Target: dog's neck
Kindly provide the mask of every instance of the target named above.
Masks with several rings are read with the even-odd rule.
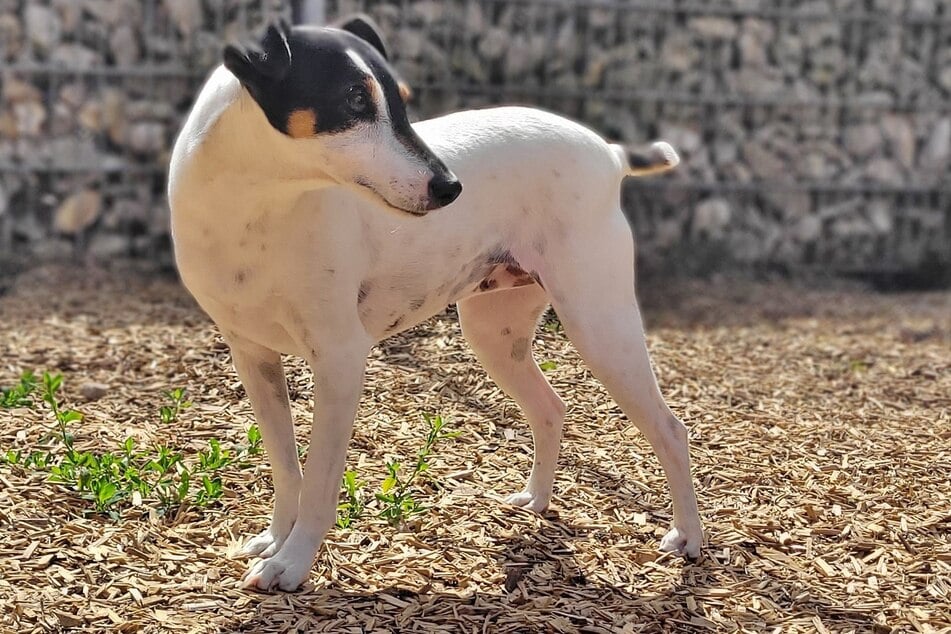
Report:
[[[261,109],[250,94],[227,69],[219,67],[208,81],[217,87],[208,100],[195,109],[192,116],[197,116],[202,123],[202,131],[194,137],[187,151],[204,154],[204,159],[212,159],[217,174],[241,174],[242,185],[267,186],[272,183],[279,185],[283,194],[297,196],[307,192],[339,184],[324,170],[319,157],[301,146],[305,141],[292,139],[273,128]]]

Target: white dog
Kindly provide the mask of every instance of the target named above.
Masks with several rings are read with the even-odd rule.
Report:
[[[273,469],[275,512],[268,528],[245,545],[243,554],[261,557],[244,579],[247,586],[293,590],[306,579],[324,536],[334,521],[346,451],[363,386],[365,359],[375,342],[420,323],[456,301],[464,335],[492,378],[520,405],[532,431],[536,453],[527,486],[507,502],[541,512],[550,502],[565,408],[534,361],[531,350],[537,319],[551,302],[581,356],[652,445],[665,471],[673,498],[673,524],[659,548],[697,557],[703,537],[690,471],[686,428],[667,408],[652,372],[634,290],[634,254],[631,232],[619,205],[619,185],[626,175],[668,169],[679,161],[669,145],[656,142],[647,152],[627,152],[574,122],[527,107],[462,112],[410,126],[405,112],[404,92],[388,66],[380,37],[368,21],[358,16],[337,28],[271,26],[261,41],[245,48],[227,47],[223,61],[201,92],[171,155],[169,192],[176,259],[185,285],[220,328],[250,399]],[[281,353],[305,357],[315,375],[315,413],[305,472],[300,472]]]

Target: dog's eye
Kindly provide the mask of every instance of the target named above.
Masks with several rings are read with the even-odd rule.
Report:
[[[346,101],[348,108],[355,113],[361,113],[367,110],[369,106],[369,97],[364,87],[362,86],[352,86],[348,91]]]

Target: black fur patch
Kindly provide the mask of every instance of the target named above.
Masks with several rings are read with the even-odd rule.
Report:
[[[409,125],[397,83],[381,54],[374,45],[347,31],[327,28],[294,27],[284,32],[272,26],[261,41],[241,48],[230,46],[225,50],[224,64],[235,74],[261,107],[273,127],[286,134],[299,137],[300,133],[292,134],[288,124],[295,112],[312,112],[315,123],[314,134],[332,133],[346,130],[360,123],[376,120],[380,115],[376,104],[366,85],[367,75],[347,53],[350,49],[363,60],[381,85],[394,126],[398,130]],[[363,109],[351,108],[352,96],[355,91],[363,94]]]

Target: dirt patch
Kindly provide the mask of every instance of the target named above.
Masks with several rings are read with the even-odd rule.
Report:
[[[547,373],[570,407],[551,511],[542,517],[501,504],[501,498],[521,487],[531,463],[531,437],[519,411],[485,375],[467,348],[451,312],[381,344],[373,353],[348,463],[378,488],[386,455],[411,456],[422,440],[421,412],[440,413],[465,434],[439,451],[423,503],[432,507],[409,532],[397,532],[380,519],[363,518],[354,529],[331,531],[306,586],[299,593],[264,595],[235,588],[248,563],[227,558],[228,549],[264,527],[269,512],[270,478],[264,457],[247,477],[227,479],[221,504],[164,518],[133,509],[117,521],[82,514],[86,504],[25,468],[0,464],[0,631],[43,632],[72,628],[93,632],[464,632],[855,631],[941,631],[951,627],[951,413],[951,293],[874,295],[853,287],[813,290],[785,284],[685,282],[648,284],[642,291],[654,363],[667,399],[690,428],[699,501],[709,543],[696,564],[656,553],[670,517],[670,500],[658,461],[556,329],[541,329],[534,354],[557,365]],[[0,299],[0,385],[7,386],[25,369],[63,371],[64,399],[87,417],[75,431],[77,445],[110,447],[130,435],[142,440],[174,438],[185,450],[195,450],[213,436],[238,445],[252,419],[249,405],[215,328],[173,279],[130,272],[47,267],[18,276]],[[0,410],[0,449],[33,447],[53,425],[44,410]],[[289,360],[288,376],[299,441],[307,442],[312,379],[299,360]],[[164,389],[185,386],[195,403],[173,430],[161,427],[157,413]],[[103,399],[84,403],[78,388],[88,381],[110,386]]]

